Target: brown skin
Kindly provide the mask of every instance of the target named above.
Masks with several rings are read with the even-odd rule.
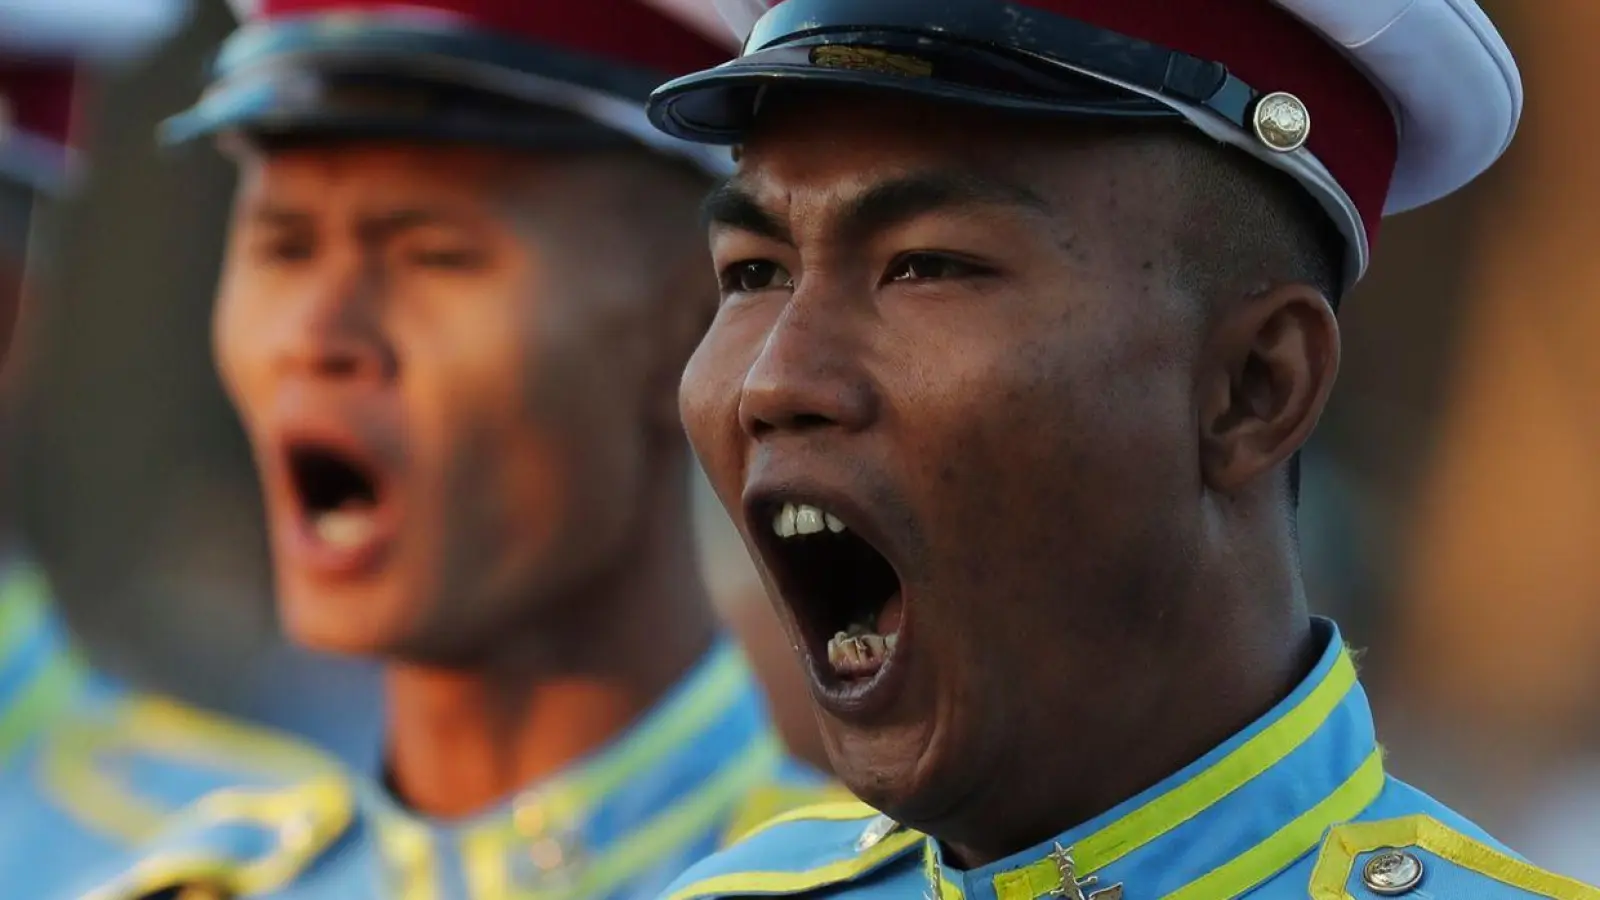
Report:
[[[466,147],[345,142],[247,154],[213,331],[220,372],[250,436],[263,478],[282,620],[293,639],[313,648],[374,656],[388,662],[390,772],[404,799],[431,815],[462,815],[484,808],[614,737],[661,696],[707,650],[715,628],[688,531],[687,462],[675,405],[676,376],[711,312],[713,291],[692,222],[702,183],[641,151],[576,160]],[[377,470],[396,519],[393,541],[376,565],[333,576],[308,565],[293,547],[301,516],[286,462],[284,435],[309,426],[361,450]]]
[[[679,400],[695,451],[758,557],[767,520],[746,507],[750,485],[801,484],[845,498],[873,519],[906,598],[899,689],[864,714],[820,711],[823,740],[840,779],[875,807],[944,841],[962,864],[980,865],[1046,840],[1156,783],[1262,715],[1304,675],[1313,657],[1281,467],[1312,431],[1337,372],[1339,333],[1327,300],[1308,286],[1269,280],[1221,299],[1193,297],[1178,287],[1182,139],[1171,132],[1052,127],[892,98],[806,96],[769,110],[745,145],[735,184],[788,239],[743,222],[713,222],[710,244],[724,283],[724,305],[685,373]],[[855,202],[884,183],[931,174],[940,190],[900,190],[865,216]],[[797,645],[802,637],[765,559],[757,562]]]

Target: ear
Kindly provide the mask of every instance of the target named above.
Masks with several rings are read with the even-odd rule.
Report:
[[[1305,284],[1283,284],[1240,301],[1214,322],[1208,342],[1199,406],[1201,469],[1207,488],[1225,495],[1236,494],[1281,465],[1307,441],[1324,409],[1336,377],[1340,353],[1339,328],[1330,304],[1320,292]]]

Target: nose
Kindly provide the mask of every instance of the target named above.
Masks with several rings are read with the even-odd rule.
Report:
[[[761,351],[747,372],[740,395],[739,417],[746,434],[759,438],[772,433],[834,428],[851,432],[863,430],[871,425],[878,413],[879,397],[875,383],[863,362],[865,344],[853,311],[842,305],[825,305],[796,292],[767,335]]]
[[[279,342],[279,367],[302,377],[345,382],[387,383],[398,373],[398,358],[382,324],[382,286],[378,279],[357,269],[347,273],[333,272],[307,286]]]

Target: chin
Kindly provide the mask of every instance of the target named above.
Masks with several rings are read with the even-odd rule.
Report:
[[[404,628],[396,627],[393,604],[383,602],[384,598],[352,589],[329,590],[300,587],[284,589],[279,599],[279,618],[284,635],[297,646],[317,652],[358,657],[383,657],[392,654],[405,640]]]
[[[922,723],[867,729],[846,726],[836,722],[826,722],[823,727],[824,742],[836,776],[852,793],[871,806],[912,827],[927,821],[942,804],[944,775],[938,743],[939,729]]]

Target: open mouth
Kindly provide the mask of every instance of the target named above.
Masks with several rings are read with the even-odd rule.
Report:
[[[287,450],[288,471],[310,538],[332,551],[353,552],[372,546],[379,538],[382,524],[379,513],[383,508],[385,499],[382,481],[373,465],[344,449],[318,443],[292,443]]]
[[[762,505],[752,526],[763,528],[759,542],[784,602],[789,606],[804,636],[816,671],[825,688],[866,688],[887,669],[899,646],[903,615],[902,581],[884,554],[854,530],[845,519],[819,505],[797,502],[775,502]]]

